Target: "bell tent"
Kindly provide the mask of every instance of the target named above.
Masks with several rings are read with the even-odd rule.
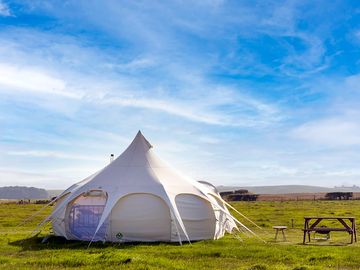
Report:
[[[133,241],[148,242],[160,241],[169,242],[177,242],[207,239],[219,239],[227,232],[237,229],[237,224],[244,226],[231,215],[226,207],[226,202],[222,200],[216,188],[207,182],[198,182],[178,172],[159,159],[155,154],[151,145],[139,131],[135,138],[127,149],[118,157],[103,169],[70,187],[59,196],[55,207],[52,213],[45,221],[51,221],[54,234],[73,240],[123,242],[129,242]]]

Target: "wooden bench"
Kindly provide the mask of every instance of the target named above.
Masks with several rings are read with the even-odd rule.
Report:
[[[303,244],[305,244],[306,240],[306,235],[308,235],[308,242],[310,242],[310,232],[314,232],[322,234],[328,234],[332,231],[336,231],[338,232],[342,231],[347,232],[351,235],[351,243],[356,242],[357,242],[356,227],[356,222],[354,217],[304,217],[305,222],[304,223],[304,227],[303,231],[304,233],[303,240]],[[319,223],[323,220],[337,220],[344,227],[318,227]],[[314,220],[314,222],[310,225],[310,220]],[[347,220],[350,224],[346,223]]]

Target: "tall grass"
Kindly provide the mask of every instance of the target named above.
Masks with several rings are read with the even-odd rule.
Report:
[[[47,229],[41,234],[31,238],[27,238],[37,224],[51,212],[50,208],[32,221],[16,229],[17,224],[40,209],[42,205],[0,205],[0,269],[229,269],[260,270],[283,269],[299,270],[312,269],[360,269],[360,244],[348,245],[349,237],[345,232],[332,233],[330,241],[318,242],[313,242],[309,245],[302,245],[302,235],[303,217],[307,215],[350,215],[360,218],[360,201],[294,201],[290,202],[244,202],[232,203],[236,208],[263,228],[262,230],[255,228],[248,223],[246,224],[268,242],[264,243],[255,238],[241,235],[242,242],[230,234],[218,241],[201,241],[183,245],[165,243],[143,244],[136,243],[128,244],[95,243],[87,249],[87,243],[75,241],[66,241],[61,238],[50,238],[48,242],[41,243],[42,239],[48,233]],[[290,228],[286,232],[288,242],[273,242],[274,232],[271,226],[275,225],[286,225]],[[239,217],[240,221],[246,222]]]

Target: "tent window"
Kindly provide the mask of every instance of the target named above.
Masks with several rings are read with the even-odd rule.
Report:
[[[90,241],[93,237],[102,215],[105,205],[106,197],[102,196],[98,197],[92,196],[80,196],[74,203],[71,207],[69,214],[69,229],[71,234],[79,240],[83,240]],[[107,226],[107,222],[103,222],[105,223],[102,225],[94,238],[94,241],[104,240],[106,232]]]
[[[70,214],[70,221],[69,225],[71,233],[77,238],[82,240],[86,240],[90,241],[92,238],[95,232],[101,217],[104,207],[103,205],[99,206],[100,205],[76,205],[71,208]],[[106,229],[105,223],[99,230],[94,240],[96,241],[103,240],[105,235]]]

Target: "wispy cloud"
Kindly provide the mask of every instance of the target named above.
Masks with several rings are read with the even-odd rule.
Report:
[[[9,64],[0,63],[0,87],[4,90],[12,91],[16,90],[23,91],[35,92],[53,95],[58,95],[66,97],[75,98],[79,98],[82,96],[79,94],[70,92],[67,88],[65,82],[58,78],[52,76],[48,74],[43,70],[38,69],[31,67],[21,66],[21,67]]]
[[[59,18],[65,18],[75,22],[79,20],[76,14],[83,13],[82,24],[106,33],[117,40],[125,41],[132,45],[135,51],[145,51],[152,55],[160,55],[164,59],[168,58],[169,61],[178,61],[184,58],[201,68],[209,68],[225,54],[232,55],[238,52],[246,53],[246,48],[243,44],[248,42],[261,43],[265,42],[270,43],[274,50],[281,50],[286,53],[267,52],[270,56],[276,54],[270,65],[261,61],[263,55],[256,56],[257,63],[254,69],[254,61],[248,61],[243,57],[239,57],[238,63],[229,62],[234,70],[242,66],[241,71],[245,72],[249,69],[256,71],[258,66],[262,71],[262,76],[276,67],[274,74],[286,76],[299,76],[303,73],[314,72],[327,67],[325,56],[326,52],[324,43],[326,38],[326,31],[320,31],[316,28],[306,29],[299,27],[299,22],[305,11],[312,16],[323,10],[322,3],[316,4],[305,1],[281,1],[281,4],[269,1],[259,2],[255,5],[233,2],[219,1],[215,4],[211,1],[201,1],[189,7],[177,1],[170,1],[166,6],[153,3],[149,4],[144,2],[119,5],[116,1],[109,1],[105,4],[85,1],[69,2],[61,9],[57,7],[64,3],[56,3],[44,5],[40,2],[30,5]],[[212,50],[211,46],[206,46],[206,53],[201,53],[202,44],[210,42],[222,47],[220,51]],[[90,8],[99,11],[95,13],[85,12]],[[187,37],[190,33],[195,38],[197,42]],[[334,7],[329,7],[329,14]],[[192,43],[186,46],[187,41]],[[232,12],[236,9],[236,15]],[[131,24],[131,29],[127,26]],[[165,26],[164,21],[168,22]]]
[[[87,176],[89,171],[96,172],[91,170],[91,168],[79,168],[81,167],[73,168],[69,167],[55,170],[49,171],[44,170],[40,172],[34,172],[34,170],[24,170],[13,168],[8,168],[0,167],[0,179],[6,179],[6,181],[2,182],[2,185],[21,186],[31,186],[44,188],[49,189],[62,189],[73,184],[75,179],[80,180]]]
[[[111,152],[117,153],[124,149],[138,129],[142,129],[149,139],[160,145],[159,149],[165,157],[199,179],[206,178],[218,184],[234,181],[252,183],[312,183],[314,179],[323,179],[325,184],[336,183],[336,175],[343,173],[347,182],[356,179],[356,167],[360,157],[357,153],[359,145],[359,77],[357,29],[353,29],[359,19],[351,3],[341,2],[291,0],[243,2],[239,1],[195,1],[191,6],[181,1],[170,1],[163,3],[105,1],[50,1],[35,0],[30,2],[0,1],[1,26],[0,33],[0,160],[5,167],[16,168],[9,179],[24,178],[46,183],[46,178],[55,179],[57,167],[62,179],[71,182],[75,175],[86,176],[86,172],[77,168],[93,169],[104,165],[100,160]],[[45,166],[49,169],[46,175],[35,174]],[[90,158],[84,153],[94,153]]]
[[[6,154],[16,156],[22,156],[40,158],[55,158],[71,160],[75,159],[76,160],[85,160],[100,161],[104,161],[98,157],[88,154],[90,155],[80,155],[77,153],[72,153],[66,152],[66,153],[58,151],[52,151],[34,150],[30,150],[28,151],[10,151]]]
[[[329,119],[322,119],[309,122],[302,125],[296,128],[292,131],[292,135],[297,138],[305,140],[315,144],[323,144],[335,147],[340,146],[360,145],[360,124],[356,121],[352,121],[347,119],[341,118],[331,118]]]
[[[111,104],[116,105],[133,107],[157,110],[188,119],[193,121],[205,123],[209,124],[222,125],[232,125],[229,123],[221,122],[218,116],[214,115],[204,114],[202,115],[191,107],[186,108],[186,107],[180,105],[175,102],[171,102],[163,100],[155,99],[135,99],[117,98],[114,98],[106,100],[106,99],[101,102],[104,104]]]
[[[6,16],[4,17],[12,16],[12,14],[8,6],[5,2],[1,1],[0,2],[0,16]]]
[[[249,103],[248,105],[241,106],[241,104],[237,106],[238,113],[233,111],[228,113],[226,110],[218,110],[215,108],[222,105],[225,106],[232,106],[228,103],[221,104],[217,103],[213,104],[204,102],[200,100],[190,100],[184,101],[166,100],[146,98],[105,98],[100,102],[103,104],[108,104],[155,110],[164,112],[193,121],[207,124],[225,126],[252,127],[263,126],[275,121],[278,120],[275,112],[267,105],[255,100],[243,100],[243,104]],[[246,113],[242,113],[241,110],[245,111],[249,108],[249,104],[252,110],[259,114],[259,116],[250,116]],[[271,114],[265,116],[265,113],[269,113],[271,110]],[[210,108],[214,105],[215,109]]]
[[[99,106],[99,104],[107,105],[138,108],[159,111],[189,120],[205,124],[224,126],[243,127],[265,126],[269,124],[280,120],[279,109],[276,104],[270,104],[226,86],[222,86],[209,82],[202,73],[196,72],[192,75],[192,69],[185,70],[182,66],[172,67],[174,79],[177,84],[175,92],[167,79],[147,85],[148,77],[141,78],[141,76],[134,79],[129,70],[150,69],[161,64],[158,60],[138,57],[124,63],[108,64],[108,55],[102,55],[95,49],[87,48],[82,53],[82,57],[85,62],[80,64],[64,62],[45,62],[41,59],[46,55],[51,58],[60,53],[64,55],[62,59],[76,59],[82,46],[69,38],[68,45],[63,44],[59,47],[36,48],[36,43],[48,44],[44,40],[53,40],[57,38],[52,35],[41,33],[38,40],[34,41],[24,29],[18,29],[21,34],[30,47],[34,47],[32,56],[26,56],[27,49],[22,49],[22,43],[16,42],[14,37],[3,36],[0,43],[8,44],[8,51],[14,56],[10,62],[0,63],[0,91],[15,95],[18,91],[29,94],[54,96],[75,99],[79,103]],[[85,63],[91,64],[95,56],[98,62],[96,67],[92,70],[82,69]],[[95,70],[102,76],[97,79],[92,76]],[[37,66],[29,66],[28,62],[36,62]],[[38,34],[33,30],[29,30],[33,34]],[[69,68],[64,72],[64,65]]]

